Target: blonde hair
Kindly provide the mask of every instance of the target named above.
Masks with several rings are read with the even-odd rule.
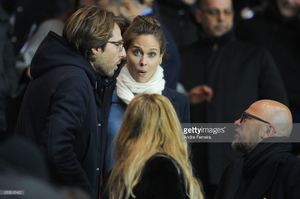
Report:
[[[189,158],[187,142],[185,141],[177,115],[170,101],[164,96],[156,94],[143,94],[137,96],[131,101],[126,110],[123,122],[116,140],[116,147],[115,151],[116,157],[116,164],[112,171],[109,181],[109,194],[111,199],[127,199],[131,196],[134,196],[133,191],[134,186],[140,181],[141,174],[146,162],[154,155],[157,153],[164,153],[175,159],[182,170],[186,194],[192,199],[202,199],[203,197],[198,181],[194,178]]]

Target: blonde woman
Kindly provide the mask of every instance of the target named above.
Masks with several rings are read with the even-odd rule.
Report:
[[[189,160],[188,147],[181,131],[181,127],[176,113],[171,103],[166,97],[156,94],[144,94],[135,97],[128,106],[125,113],[123,122],[119,133],[116,139],[116,163],[113,169],[108,183],[109,199],[129,199],[133,198],[140,199],[166,199],[170,198],[175,199],[183,199],[187,198],[194,199],[202,199],[203,197],[199,184],[193,175],[191,165]]]

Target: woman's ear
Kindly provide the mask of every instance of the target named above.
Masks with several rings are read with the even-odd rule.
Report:
[[[162,54],[160,54],[159,64],[161,65],[162,63],[163,58],[164,54],[163,52]]]

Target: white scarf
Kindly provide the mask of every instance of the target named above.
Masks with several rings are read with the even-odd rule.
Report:
[[[121,70],[119,75],[117,78],[116,88],[117,96],[120,98],[127,104],[134,98],[135,94],[140,94],[144,93],[153,94],[161,94],[165,87],[165,82],[163,73],[163,69],[160,65],[158,66],[156,71],[148,82],[144,83],[140,83],[136,82],[130,74],[128,70],[127,65],[125,65]]]

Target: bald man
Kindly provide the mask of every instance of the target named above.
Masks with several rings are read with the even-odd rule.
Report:
[[[284,104],[271,100],[259,100],[252,104],[241,116],[235,123],[237,126],[236,131],[236,135],[232,144],[234,149],[244,154],[242,158],[231,163],[226,169],[222,177],[217,193],[216,199],[260,199],[264,198],[279,199],[300,199],[300,160],[291,154],[291,145],[286,142],[292,131],[292,118],[290,110]]]

